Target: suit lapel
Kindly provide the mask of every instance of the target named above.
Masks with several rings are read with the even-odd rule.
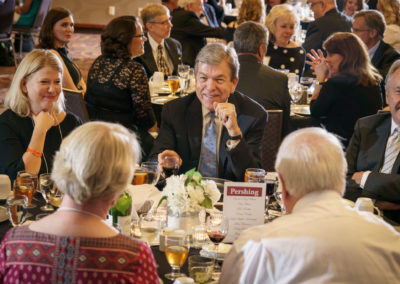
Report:
[[[175,48],[170,48],[170,47],[169,43],[167,39],[164,40],[164,45],[169,57],[171,58],[173,65],[174,70],[172,70],[172,73],[176,74],[177,67],[177,63],[178,65],[180,58],[179,60],[178,55]]]
[[[155,70],[152,72],[158,71],[158,68],[156,64],[155,58],[154,58],[152,49],[148,39],[144,44],[144,53],[142,58],[143,58],[147,65],[150,71]]]
[[[188,132],[188,138],[190,153],[190,157],[191,161],[199,160],[201,147],[202,133],[202,116],[201,103],[197,98],[195,94],[194,95],[195,97],[188,107],[186,113],[185,118],[186,128]]]
[[[379,167],[380,168],[376,170],[380,170],[383,166],[385,153],[387,141],[389,137],[391,128],[391,116],[388,116],[386,121],[376,128],[376,134],[378,138],[378,142],[376,144],[377,146],[375,150],[371,151],[371,153],[376,153],[376,155],[379,155],[379,153],[382,153],[380,157]]]
[[[382,57],[382,55],[384,51],[383,48],[384,50],[384,45],[382,41],[380,41],[380,42],[377,49],[374,54],[373,58],[371,59],[371,63],[375,66],[376,66],[378,62]]]

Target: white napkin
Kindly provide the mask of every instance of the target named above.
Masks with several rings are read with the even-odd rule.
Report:
[[[8,176],[3,174],[1,174],[0,177],[0,199],[8,199],[6,198],[12,195],[11,186],[11,182]]]
[[[152,207],[157,205],[162,196],[162,192],[161,192],[153,185],[144,184],[142,185],[129,185],[127,189],[132,198],[132,207],[138,212],[145,212],[149,211]]]

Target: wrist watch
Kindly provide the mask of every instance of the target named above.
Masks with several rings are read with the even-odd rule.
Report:
[[[230,136],[229,134],[229,140],[239,140],[243,137],[242,133],[241,134],[234,136]]]

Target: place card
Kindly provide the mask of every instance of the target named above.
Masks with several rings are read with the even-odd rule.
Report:
[[[265,197],[266,191],[266,183],[255,183],[233,182],[226,182],[224,185],[224,194],[223,215],[229,218],[229,227],[228,234],[224,240],[224,242],[234,242],[242,231],[250,227],[264,224]]]

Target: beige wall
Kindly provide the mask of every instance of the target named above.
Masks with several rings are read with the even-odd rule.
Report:
[[[161,0],[71,0],[67,1],[63,0],[52,0],[52,7],[63,7],[71,10],[73,14],[75,23],[78,24],[101,25],[106,25],[112,18],[124,15],[132,15],[138,16],[138,9],[150,3],[161,3]],[[115,6],[115,16],[109,15],[109,6]]]

